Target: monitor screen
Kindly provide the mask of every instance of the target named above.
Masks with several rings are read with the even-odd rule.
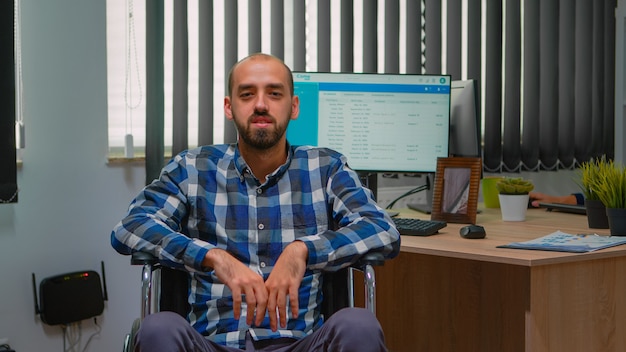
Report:
[[[349,166],[358,171],[419,173],[436,171],[437,157],[448,157],[450,94],[450,76],[443,75],[341,73],[321,73],[293,72],[295,93],[300,98],[300,112],[297,120],[291,121],[287,131],[287,139],[293,145],[308,145],[326,147],[339,151],[347,157]]]
[[[481,124],[477,86],[477,80],[464,80],[462,81],[452,81],[451,86],[450,132],[449,150],[450,156],[471,157],[481,157]]]

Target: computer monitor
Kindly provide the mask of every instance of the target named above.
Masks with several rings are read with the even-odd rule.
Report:
[[[290,122],[287,132],[287,139],[293,145],[309,145],[327,147],[338,151],[345,155],[351,168],[357,171],[372,172],[435,173],[437,157],[448,157],[450,97],[450,75],[339,73],[293,72],[295,93],[300,98],[300,111],[298,119]]]
[[[478,85],[476,80],[464,80],[460,81],[452,81],[451,86],[450,130],[449,149],[450,156],[469,157],[481,157],[481,123],[479,105]]]

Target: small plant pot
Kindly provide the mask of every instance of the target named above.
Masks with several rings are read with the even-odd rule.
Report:
[[[611,236],[626,236],[626,208],[606,208],[606,212]]]
[[[521,195],[511,195],[499,194],[500,209],[501,211],[503,221],[525,221],[529,198],[529,194]]]
[[[608,229],[609,225],[607,215],[606,208],[602,202],[598,200],[594,200],[586,199],[585,204],[589,228],[600,229]]]

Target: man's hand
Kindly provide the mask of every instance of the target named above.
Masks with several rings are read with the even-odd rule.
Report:
[[[278,327],[277,322],[277,316],[280,322],[280,327],[286,328],[286,297],[289,296],[290,306],[292,314],[292,318],[297,318],[298,314],[298,290],[305,272],[308,255],[308,250],[305,244],[300,241],[295,241],[287,246],[278,259],[270,275],[265,283],[269,295],[267,309],[269,313],[270,321],[270,326],[272,331],[276,331]],[[257,314],[257,321],[259,319]]]
[[[233,300],[234,319],[239,320],[241,311],[242,294],[245,294],[245,298],[247,305],[247,309],[246,324],[251,325],[256,310],[255,324],[260,325],[265,315],[268,299],[268,291],[263,280],[262,276],[254,272],[249,268],[224,250],[215,248],[208,252],[203,262],[204,266],[213,268],[218,278],[223,282],[232,290]]]

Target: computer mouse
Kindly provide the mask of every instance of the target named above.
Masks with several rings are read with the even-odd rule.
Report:
[[[480,239],[485,238],[486,234],[485,230],[483,226],[479,225],[471,224],[473,225],[468,225],[461,228],[460,231],[460,235],[462,238],[471,239]]]

